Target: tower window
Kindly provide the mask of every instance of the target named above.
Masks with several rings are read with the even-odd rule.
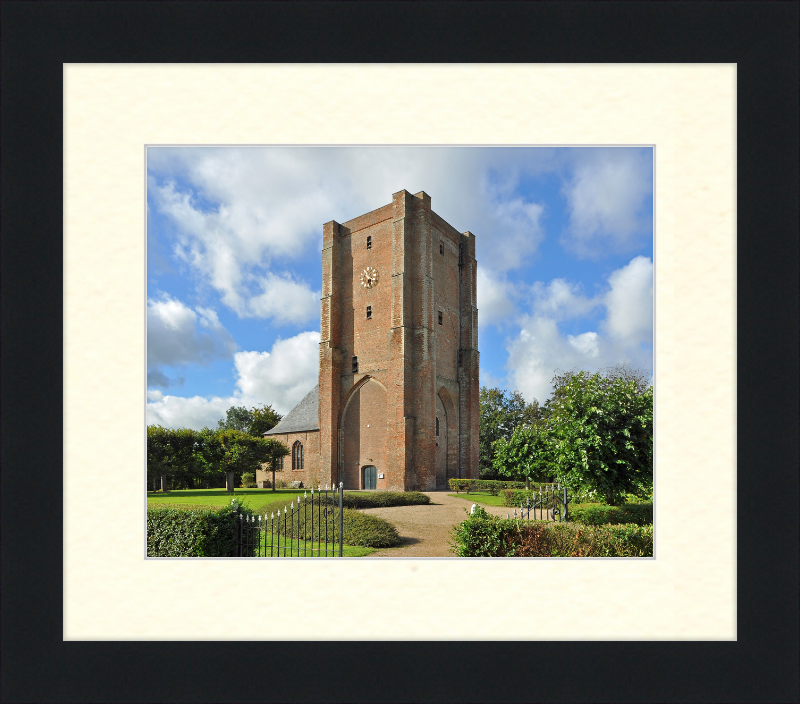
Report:
[[[438,314],[438,324],[441,325],[443,324],[443,315],[442,311],[439,311]]]
[[[444,251],[443,242],[440,242],[439,249],[440,255],[444,255]]]
[[[352,373],[355,373],[354,374],[358,372],[358,360],[357,356],[353,356],[352,359]]]
[[[436,433],[437,438],[439,435],[439,419],[440,418],[436,417],[435,421]]]
[[[372,315],[372,311],[371,306],[367,306],[366,309],[366,317],[367,319],[371,319]]]
[[[299,442],[301,441],[296,441],[293,445],[292,450],[292,469],[304,469],[303,445]]]
[[[367,236],[366,243],[366,247],[368,250],[372,248],[372,240],[371,236]]]

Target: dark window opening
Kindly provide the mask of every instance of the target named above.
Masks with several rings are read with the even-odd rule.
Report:
[[[443,255],[444,251],[443,242],[440,242],[439,251],[440,251],[440,255]]]
[[[367,319],[371,319],[372,315],[372,311],[371,306],[367,306],[366,309],[366,317]]]
[[[354,374],[358,372],[358,360],[357,356],[353,356],[352,359],[352,373],[355,373]]]
[[[440,418],[436,417],[435,428],[436,426],[436,435],[438,438],[439,434],[439,419]]]
[[[442,311],[439,311],[438,314],[438,324],[441,325],[443,324],[443,315]]]
[[[303,445],[299,442],[301,441],[296,441],[293,445],[292,450],[292,469],[304,469]]]
[[[366,247],[367,249],[371,249],[372,245],[372,240],[371,236],[367,236]]]

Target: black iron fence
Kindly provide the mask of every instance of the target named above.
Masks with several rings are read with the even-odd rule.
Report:
[[[569,515],[568,508],[569,498],[566,487],[562,488],[560,482],[556,484],[539,484],[532,492],[532,496],[520,503],[519,512],[519,518],[553,521],[569,521]],[[518,517],[516,507],[514,513],[514,518]]]
[[[280,510],[269,512],[263,516],[237,514],[233,556],[238,557],[330,557],[343,555],[343,482],[337,487],[311,490]]]

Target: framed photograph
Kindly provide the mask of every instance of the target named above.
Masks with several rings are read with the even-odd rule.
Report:
[[[770,535],[796,535],[797,377],[797,334],[768,314],[778,299],[789,320],[797,323],[797,198],[777,186],[796,185],[797,38],[782,28],[796,25],[796,4],[591,5],[507,4],[338,6],[334,4],[146,5],[16,5],[4,9],[5,51],[32,58],[27,74],[4,60],[4,103],[15,106],[4,126],[4,204],[4,291],[4,351],[3,433],[4,696],[8,701],[426,700],[780,700],[796,698],[796,547],[741,530],[746,498],[764,486],[755,467],[771,466]],[[194,314],[196,336],[211,335],[210,356],[230,338],[246,352],[267,353],[239,343],[213,307],[176,289],[150,292],[145,267],[147,217],[170,217],[146,209],[145,193],[186,204],[186,217],[206,217],[216,206],[189,184],[197,171],[147,182],[147,145],[274,147],[454,148],[613,147],[652,149],[654,332],[657,548],[654,560],[379,560],[273,561],[147,560],[143,548],[145,470],[146,304],[179,301]],[[269,285],[296,286],[300,303],[317,292],[312,278],[285,268],[246,274],[240,306],[301,318],[304,311],[274,311]],[[510,253],[499,243],[485,254],[501,314],[518,288],[557,311],[552,276],[513,279],[499,263]],[[32,531],[19,505],[32,466],[57,471],[37,502],[51,519],[45,531]],[[186,271],[207,261],[198,285],[235,305],[236,285],[225,288],[218,258],[184,241]],[[36,399],[63,382],[63,404],[47,404],[51,443],[34,433],[33,409],[19,379],[35,379]],[[190,8],[198,32],[216,27],[223,39],[197,53],[197,38],[151,44],[146,38],[179,36]],[[648,255],[637,250],[607,274],[606,291],[565,289],[567,304],[581,307],[614,290],[613,273]],[[561,329],[561,353],[593,353],[596,328]],[[388,204],[401,185],[324,221],[356,217]],[[506,350],[535,332],[515,320],[503,335]],[[535,218],[536,209],[520,195],[519,212],[505,201],[508,217]],[[178,384],[172,364],[153,369],[155,381]],[[460,232],[473,228],[454,209],[441,217]],[[376,673],[368,679],[346,674],[348,658]],[[579,232],[566,220],[560,237],[580,248]],[[759,115],[776,115],[775,130],[761,131],[753,103]],[[522,373],[487,360],[489,375]],[[383,39],[362,30],[380,20],[388,29]],[[97,41],[87,45],[76,29],[95,26]],[[21,319],[48,320],[26,336]],[[764,72],[766,56],[791,69]],[[383,284],[383,269],[357,271]],[[483,40],[465,48],[458,30]],[[213,398],[217,391],[196,389],[187,397]],[[766,383],[754,384],[755,370],[764,363]],[[541,661],[552,675],[532,682]],[[452,36],[433,48],[422,37]],[[303,393],[285,397],[287,414]],[[755,665],[764,676],[756,682],[746,675]],[[554,39],[569,26],[567,48]],[[19,402],[18,420],[9,419],[12,400]],[[283,332],[285,341],[314,329]],[[304,679],[303,668],[327,674]]]

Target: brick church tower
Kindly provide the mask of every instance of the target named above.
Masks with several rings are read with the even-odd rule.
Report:
[[[319,375],[320,468],[350,489],[423,490],[445,489],[449,477],[478,477],[479,377],[475,242],[470,232],[461,234],[432,211],[430,195],[398,191],[390,204],[342,224],[330,222],[323,226],[323,278]]]
[[[292,477],[303,481],[344,482],[345,489],[424,490],[446,489],[449,477],[478,478],[479,398],[479,370],[475,238],[470,232],[460,233],[431,210],[431,197],[423,192],[413,195],[404,190],[394,194],[390,204],[341,224],[332,221],[323,225],[321,325],[318,386],[267,435],[282,439],[292,450]]]

